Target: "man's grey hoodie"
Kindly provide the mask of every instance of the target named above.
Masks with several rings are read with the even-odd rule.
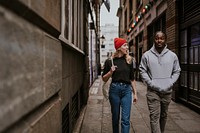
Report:
[[[162,52],[159,54],[155,48],[154,44],[153,47],[149,50],[143,54],[139,68],[141,76],[143,80],[147,84],[148,88],[162,93],[171,93],[173,84],[176,82],[180,74],[181,69],[179,63],[178,59],[175,53],[168,49],[166,45]]]

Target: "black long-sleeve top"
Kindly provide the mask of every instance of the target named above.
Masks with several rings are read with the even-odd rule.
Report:
[[[117,58],[117,57],[113,59],[113,62],[115,66],[117,66],[116,70],[113,72],[112,77],[112,82],[120,82],[130,84],[135,78],[134,79],[134,74],[133,63],[129,64],[127,63],[125,58],[123,57]],[[112,65],[111,60],[112,59],[107,59],[105,62],[103,71],[102,76],[109,72],[111,68]]]

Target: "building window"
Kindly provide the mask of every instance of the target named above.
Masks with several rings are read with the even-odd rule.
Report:
[[[59,37],[60,41],[61,40],[71,47],[74,48],[74,46],[76,47],[75,49],[82,53],[84,53],[83,50],[84,49],[83,45],[82,41],[83,43],[83,20],[84,15],[83,8],[83,1],[73,0],[61,0],[62,4],[61,19],[62,19],[61,24],[61,34]]]
[[[132,18],[133,16],[132,12],[133,8],[132,4],[133,6],[133,0],[129,0],[129,22]]]
[[[65,23],[64,36],[67,40],[68,39],[69,31],[69,0],[65,0]]]
[[[136,0],[136,10],[138,10],[142,4],[142,0]]]
[[[125,13],[124,17],[125,15],[124,22],[124,28],[126,32],[127,28],[127,9],[126,8]]]
[[[74,18],[75,14],[75,10],[73,9],[75,9],[74,5],[75,7],[75,2],[76,1],[72,0],[72,37],[71,35],[72,39],[72,43],[74,43],[74,34],[75,36],[74,32],[74,28],[75,16]]]
[[[196,107],[193,109],[200,109],[200,98],[199,100],[200,94],[200,56],[200,23],[199,19],[197,19],[200,15],[199,9],[200,1],[190,0],[191,1],[185,0],[180,0],[182,1],[178,1],[181,8],[180,7],[179,11],[180,29],[180,40],[180,52],[181,78],[180,83],[179,99],[187,104],[192,107]]]
[[[180,33],[181,36],[180,41],[181,39],[180,45],[181,43],[181,55],[180,62],[183,64],[187,64],[187,31],[185,30]]]
[[[200,61],[199,56],[200,56],[199,54],[200,48],[199,50],[200,46],[200,23],[197,24],[191,27],[191,35],[190,40],[191,40],[190,55],[190,64],[200,64],[199,59]]]
[[[200,81],[200,73],[199,68],[200,60],[199,55],[200,57],[200,23],[197,23],[197,24],[187,27],[187,28],[180,31],[180,60],[182,72],[181,73],[181,85],[182,89],[188,90],[188,89],[193,92],[191,95],[187,94],[187,91],[186,91],[179,96],[185,99],[189,98],[187,97],[188,95],[191,97],[199,97],[200,95]],[[190,99],[188,100],[196,103],[199,100],[195,99]]]

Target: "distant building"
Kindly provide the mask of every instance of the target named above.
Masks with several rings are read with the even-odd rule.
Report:
[[[100,42],[101,40],[100,47],[100,58],[101,66],[103,67],[105,60],[110,57],[115,50],[114,45],[114,38],[117,37],[118,37],[118,26],[116,26],[113,24],[106,24],[103,26],[101,26],[101,37]],[[102,37],[105,37],[105,39],[102,39]]]

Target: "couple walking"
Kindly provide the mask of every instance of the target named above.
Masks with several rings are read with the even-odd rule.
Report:
[[[147,85],[147,95],[146,93],[148,107],[149,109],[150,117],[151,133],[163,133],[167,119],[168,106],[171,100],[172,92],[172,86],[177,80],[180,74],[180,68],[178,59],[175,53],[168,49],[166,43],[167,35],[161,31],[155,32],[154,40],[154,44],[152,48],[143,54],[140,64],[139,68],[141,76],[143,80]],[[103,81],[105,82],[112,78],[109,90],[109,100],[111,107],[112,119],[112,123],[113,133],[119,133],[119,120],[121,114],[121,133],[129,133],[130,127],[130,115],[132,102],[137,104],[137,91],[135,83],[134,71],[133,64],[133,58],[128,53],[128,45],[126,40],[122,38],[114,38],[114,44],[116,51],[112,56],[111,59],[107,59],[105,62],[103,71],[102,76]],[[112,64],[112,59],[113,61],[114,66]]]

